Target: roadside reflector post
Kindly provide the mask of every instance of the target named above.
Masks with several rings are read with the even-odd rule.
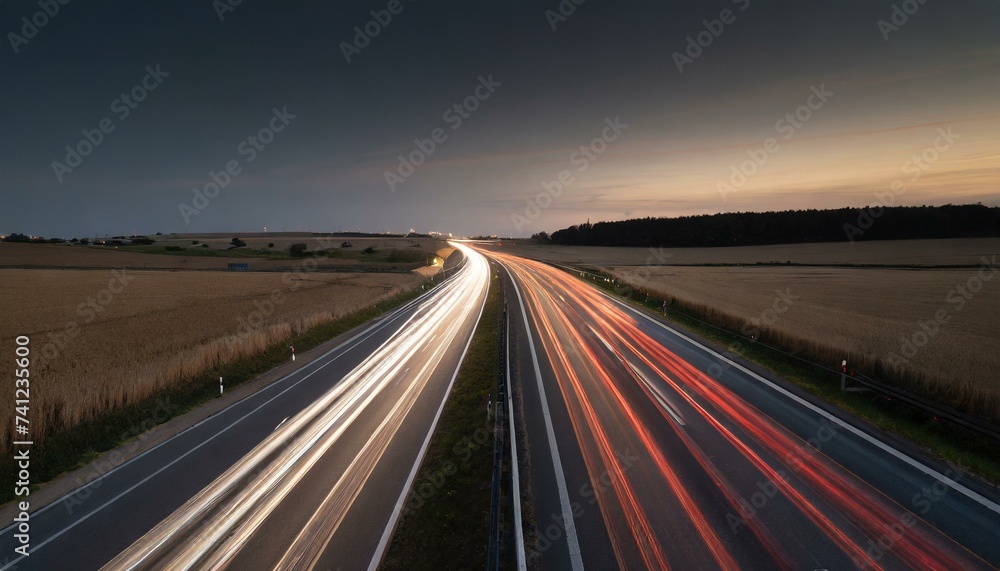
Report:
[[[220,395],[223,394],[223,378],[221,375],[219,378]]]

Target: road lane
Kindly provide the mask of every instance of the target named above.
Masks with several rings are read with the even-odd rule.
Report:
[[[481,256],[466,250],[467,260],[454,276],[433,291],[372,326],[328,354],[113,471],[70,498],[84,498],[69,510],[63,501],[33,515],[32,556],[15,563],[18,569],[165,568],[169,567],[220,568],[240,561],[243,548],[269,554],[268,569],[281,561],[285,568],[309,568],[326,557],[340,523],[360,512],[367,523],[362,542],[352,542],[348,552],[368,567],[386,527],[394,526],[392,506],[421,450],[413,436],[428,434],[447,392],[482,307],[489,278],[488,264]],[[0,533],[0,546],[13,549],[10,529]],[[288,513],[305,514],[305,520],[288,526]],[[261,568],[261,560],[232,568]],[[376,501],[392,491],[388,507]],[[356,536],[361,528],[352,526],[351,533]],[[365,495],[376,486],[379,493]]]
[[[742,369],[564,272],[545,264],[492,252],[510,272],[524,298],[531,336],[540,347],[540,368],[561,454],[569,465],[582,456],[587,487],[581,491],[599,507],[599,521],[586,510],[575,520],[579,537],[599,537],[603,527],[617,566],[624,568],[850,568],[856,566],[898,568],[987,568],[1000,562],[1000,506],[949,475],[912,458],[781,391]],[[548,453],[532,424],[530,380],[521,378],[521,388],[531,457],[536,516],[544,520],[553,471],[537,461]],[[563,536],[537,560],[543,568],[572,568]],[[581,541],[584,565],[607,568],[607,555],[589,541]],[[580,469],[566,465],[563,472],[575,475]]]

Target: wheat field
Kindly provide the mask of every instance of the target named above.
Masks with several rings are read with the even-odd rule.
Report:
[[[944,270],[742,267],[654,267],[644,268],[613,266],[606,268],[626,282],[658,292],[690,306],[700,306],[720,317],[731,316],[734,323],[755,324],[793,345],[798,342],[815,355],[826,357],[825,366],[838,367],[842,357],[851,359],[851,366],[877,376],[879,372],[910,381],[910,389],[943,399],[987,417],[1000,418],[1000,271],[985,270],[982,275],[989,275],[978,292],[963,296],[959,288],[976,287],[977,269]]]
[[[291,273],[190,272],[95,270],[0,269],[0,294],[3,318],[0,322],[0,352],[13,356],[15,336],[26,335],[31,338],[32,434],[36,439],[52,430],[65,429],[106,410],[156,395],[160,390],[212,368],[216,364],[252,354],[321,322],[326,322],[418,286],[424,279],[413,273]],[[0,398],[0,423],[10,424],[13,404],[13,390]],[[10,434],[4,431],[0,448],[6,448]]]

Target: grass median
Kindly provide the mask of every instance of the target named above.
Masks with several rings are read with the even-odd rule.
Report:
[[[477,569],[486,567],[493,461],[493,419],[487,415],[488,398],[495,393],[499,372],[499,326],[502,313],[502,305],[498,279],[493,277],[483,313],[416,478],[381,569]]]

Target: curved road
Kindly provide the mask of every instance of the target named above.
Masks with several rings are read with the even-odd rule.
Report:
[[[489,281],[489,266],[484,257],[460,245],[466,259],[456,274],[432,291],[374,323],[318,359],[200,423],[32,515],[32,546],[29,558],[11,559],[1,569],[166,569],[189,568],[276,569],[361,569],[377,567],[398,519],[403,502],[481,312]],[[0,547],[9,555],[15,546],[12,527],[0,532]]]
[[[569,273],[543,263],[489,251],[508,271],[506,284],[511,320],[512,380],[520,385],[519,406],[530,477],[521,485],[530,489],[537,528],[527,540],[528,566],[541,569],[843,569],[858,568],[919,569],[990,569],[1000,564],[1000,505],[988,493],[950,467],[932,465],[850,424],[817,403],[595,289]]]

